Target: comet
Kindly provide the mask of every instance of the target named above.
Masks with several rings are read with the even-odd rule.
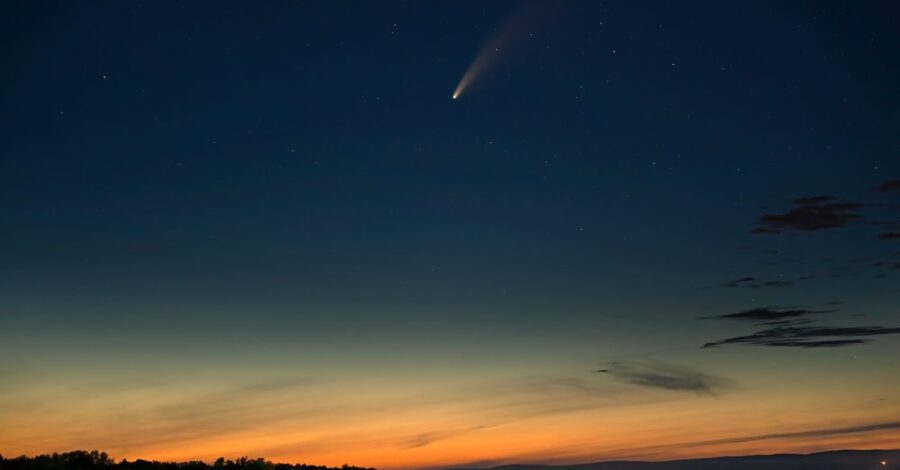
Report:
[[[495,60],[495,55],[500,51],[499,47],[494,47],[493,50],[489,47],[484,47],[470,64],[461,78],[452,95],[452,99],[457,100],[465,90],[469,87],[476,77],[483,73]],[[497,42],[496,39],[492,42]]]
[[[544,2],[528,2],[511,14],[501,26],[495,29],[494,33],[480,50],[465,71],[452,94],[452,100],[458,100],[477,81],[498,62],[499,58],[512,52],[522,42],[521,38],[533,37],[529,30],[542,15],[540,9]]]

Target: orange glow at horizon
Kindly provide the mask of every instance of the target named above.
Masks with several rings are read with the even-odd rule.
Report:
[[[599,436],[597,443],[570,444],[572,436],[551,431],[503,434],[486,433],[452,439],[424,447],[378,446],[379,439],[371,437],[345,442],[338,436],[311,436],[306,434],[273,436],[248,436],[242,439],[226,439],[160,449],[111,453],[118,458],[172,461],[201,460],[210,462],[221,456],[229,458],[262,456],[270,461],[336,466],[346,464],[387,469],[404,469],[450,467],[475,462],[489,462],[493,464],[524,463],[574,464],[594,461],[628,459],[652,461],[737,455],[789,453],[805,453],[844,448],[865,449],[895,448],[900,445],[900,436],[896,431],[834,438],[783,442],[767,440],[738,444],[681,447],[683,440],[660,445],[654,450],[642,450],[641,443],[655,442],[656,435],[636,430],[628,430],[629,434]],[[256,452],[255,449],[273,449],[271,443],[293,441],[299,450],[295,452],[287,451],[290,445],[275,452]],[[326,445],[315,451],[303,451],[303,442],[325,442],[330,440],[335,443],[330,446]],[[239,451],[222,452],[221,449],[243,449]]]
[[[401,392],[387,385],[362,391],[347,388],[318,390],[303,383],[281,382],[220,391],[192,392],[193,398],[184,399],[184,390],[131,390],[107,397],[77,397],[78,407],[64,400],[46,407],[40,420],[27,413],[0,418],[0,452],[4,455],[32,454],[77,449],[99,449],[116,458],[184,461],[249,456],[275,461],[324,465],[354,465],[390,469],[453,467],[477,462],[504,463],[573,463],[617,459],[662,460],[756,453],[807,452],[843,448],[871,449],[900,446],[900,428],[888,426],[865,428],[872,423],[885,423],[900,415],[900,406],[887,404],[862,411],[835,412],[823,419],[815,400],[801,407],[770,392],[754,392],[753,397],[672,396],[615,386],[601,389],[564,381],[530,380],[456,389],[442,387],[420,393]],[[853,394],[840,400],[855,401]]]

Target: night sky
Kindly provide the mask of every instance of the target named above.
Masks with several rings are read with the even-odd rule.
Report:
[[[247,455],[294,462],[367,465],[390,469],[531,462],[556,463],[622,458],[664,459],[732,454],[900,447],[900,14],[897,2],[605,2],[560,2],[57,2],[21,1],[3,5],[0,85],[0,455],[97,448],[119,458],[198,459]],[[456,100],[452,96],[471,63],[473,70]]]

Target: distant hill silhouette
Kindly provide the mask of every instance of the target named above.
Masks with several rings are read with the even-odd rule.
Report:
[[[495,467],[488,470],[760,470],[865,470],[900,469],[900,450],[841,450],[803,455],[799,454],[783,454],[725,457],[657,462],[625,461],[614,461],[569,465],[507,465]]]
[[[375,470],[371,468],[344,465],[340,467],[332,467],[298,464],[273,463],[260,458],[254,459],[244,457],[233,460],[217,459],[212,465],[199,461],[177,462],[164,462],[141,460],[128,461],[124,460],[117,462],[109,458],[105,452],[100,452],[96,451],[76,451],[46,455],[40,455],[32,457],[22,456],[14,458],[5,458],[0,454],[0,470]]]

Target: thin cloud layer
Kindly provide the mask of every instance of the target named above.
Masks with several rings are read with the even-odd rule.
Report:
[[[759,325],[765,328],[752,334],[732,337],[706,343],[701,347],[708,348],[731,344],[740,344],[760,346],[807,348],[831,348],[863,344],[870,341],[869,337],[887,335],[900,333],[900,328],[873,326],[837,327],[815,325],[814,319],[807,317],[836,312],[838,310],[814,310],[803,307],[761,307],[728,314],[701,317],[700,319],[731,320]],[[840,305],[835,300],[827,305]]]
[[[890,328],[874,326],[858,327],[826,327],[804,326],[780,326],[773,328],[765,329],[750,335],[729,338],[704,344],[702,348],[710,348],[728,344],[745,344],[759,346],[811,348],[828,348],[862,344],[868,342],[867,337],[900,333],[900,328]]]
[[[691,441],[667,445],[657,445],[628,449],[624,449],[626,454],[665,449],[678,448],[686,449],[700,447],[714,446],[728,444],[738,444],[772,440],[793,440],[815,438],[824,438],[871,434],[886,431],[890,432],[900,428],[900,422],[890,421],[861,424],[852,426],[819,428],[773,433],[754,434],[748,435]]]
[[[761,307],[729,314],[713,316],[702,317],[702,319],[714,319],[733,320],[766,324],[773,321],[778,321],[786,319],[794,319],[816,314],[830,313],[835,310],[812,310],[804,308]]]
[[[900,328],[872,325],[859,326],[821,325],[819,315],[838,311],[812,309],[805,307],[758,307],[733,313],[701,317],[703,319],[730,320],[758,325],[758,331],[705,343],[702,348],[712,348],[730,344],[798,348],[831,348],[866,344],[876,337],[900,333]],[[896,221],[886,215],[899,207],[883,201],[862,203],[844,200],[828,195],[794,198],[788,212],[763,214],[757,221],[750,233],[763,234],[807,233],[863,225],[879,228],[880,233],[872,237],[883,241],[900,239]],[[885,260],[873,262],[870,258],[860,257],[851,259],[848,265],[835,265],[835,257],[821,257],[822,262],[832,265],[828,272],[814,276],[831,278],[858,277],[874,268],[880,271],[893,268],[896,263]],[[749,287],[786,287],[792,285],[791,281],[763,281],[756,277],[746,276],[728,282],[723,285],[730,288]],[[873,189],[882,193],[900,191],[900,180],[888,180]],[[874,279],[887,278],[887,272],[875,272]],[[795,280],[813,279],[812,275]]]
[[[772,287],[788,287],[794,285],[794,282],[790,281],[762,281],[754,277],[743,277],[726,283],[723,287],[728,287],[732,288],[739,287],[757,288]]]
[[[861,203],[841,201],[831,196],[819,196],[798,198],[793,201],[793,206],[788,212],[780,214],[766,214],[760,217],[755,228],[750,232],[756,234],[778,234],[786,232],[806,232],[846,227],[850,225],[863,222],[865,218],[858,212],[865,207]]]
[[[887,180],[883,184],[879,186],[878,191],[882,192],[900,191],[900,180]]]
[[[731,385],[727,380],[704,373],[692,368],[659,363],[646,363],[617,361],[610,363],[607,368],[596,370],[600,373],[608,374],[618,381],[641,387],[660,390],[686,392],[691,392],[706,395],[714,395]]]

